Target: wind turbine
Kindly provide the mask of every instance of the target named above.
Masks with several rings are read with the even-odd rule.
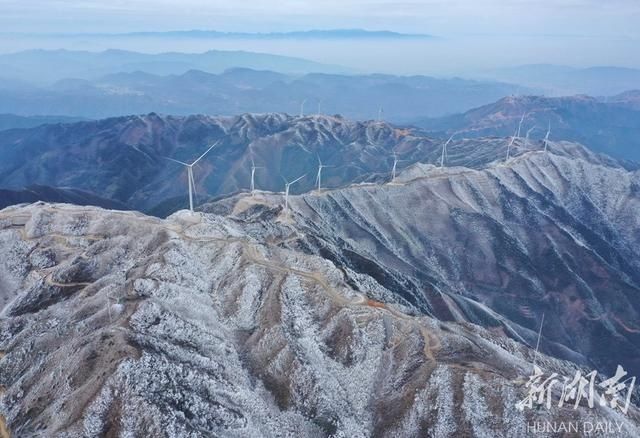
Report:
[[[533,132],[536,128],[537,130],[537,126],[533,126],[527,131],[525,139],[524,148],[525,149],[527,149],[529,139],[531,132]]]
[[[405,161],[407,160],[399,160],[397,157],[397,155],[394,151],[393,155],[394,159],[392,170],[392,182],[395,180],[396,176],[397,163]]]
[[[288,182],[287,180],[283,175],[282,177],[285,183],[285,212],[288,212],[288,199],[290,187],[292,185],[299,181],[307,175],[305,174],[292,181],[293,182]]]
[[[538,353],[541,336],[542,331],[544,322],[545,314],[543,313],[539,331],[536,346],[533,364],[534,368],[535,369]]]
[[[183,165],[187,168],[188,179],[189,197],[189,202],[190,210],[193,214],[194,211],[193,198],[195,191],[195,184],[193,174],[193,166],[196,164],[221,141],[217,141],[211,146],[199,157],[192,163],[190,164],[168,157],[164,157],[164,158],[177,163]]]
[[[548,141],[551,131],[551,124],[549,120],[548,130],[545,136],[544,141],[544,151],[547,152],[548,146]]]
[[[305,99],[301,102],[300,111],[300,117],[303,117],[304,115],[304,106],[307,101],[307,99]]]
[[[378,110],[378,117],[377,121],[379,122],[383,121],[382,120],[383,109],[381,105]]]
[[[454,133],[447,141],[447,142],[443,144],[442,153],[440,164],[441,169],[443,166],[444,168],[444,164],[445,158],[447,154],[447,148],[448,144],[452,141],[453,137],[458,133]]]
[[[520,138],[521,134],[521,128],[523,123],[526,116],[526,113],[523,113],[522,117],[518,125],[517,132],[517,137]]]
[[[318,101],[318,105],[317,114],[320,115],[321,113],[321,106],[323,99],[319,99]]]
[[[318,163],[319,163],[318,167],[317,178],[316,177],[317,190],[320,191],[321,189],[321,176],[323,168],[332,167],[336,167],[332,165],[323,165],[319,155],[318,156]]]
[[[255,192],[255,173],[256,169],[261,169],[265,167],[259,166],[255,166],[255,163],[252,157],[251,159],[251,165],[252,163],[251,170],[251,181],[250,185],[251,195],[253,196]]]
[[[512,137],[510,143],[508,144],[507,151],[506,160],[504,161],[508,161],[510,157],[510,152],[511,148],[513,145],[517,135],[517,129],[516,131]]]

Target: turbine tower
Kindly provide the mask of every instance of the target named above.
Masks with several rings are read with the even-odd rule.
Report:
[[[444,167],[445,158],[447,155],[447,148],[448,144],[452,141],[453,137],[458,133],[454,133],[443,145],[442,152],[442,154],[440,162],[440,166],[441,168]]]
[[[379,122],[383,121],[382,120],[383,109],[381,105],[378,110],[378,116],[377,121]]]
[[[548,141],[551,131],[551,123],[549,120],[548,130],[545,136],[544,141],[544,152],[547,152],[548,148]]]
[[[407,160],[400,160],[397,158],[397,154],[394,152],[393,154],[394,160],[392,168],[392,177],[391,181],[393,182],[395,180],[396,176],[397,165],[398,163],[406,161]]]
[[[299,181],[307,175],[305,174],[290,182],[288,182],[286,178],[282,177],[285,183],[285,212],[288,212],[288,200],[290,188],[290,186],[294,184]]]
[[[531,132],[533,132],[536,128],[537,130],[537,126],[533,126],[527,131],[525,139],[524,148],[525,149],[527,149],[529,139]]]
[[[255,192],[255,173],[256,169],[261,169],[265,167],[259,166],[255,166],[255,163],[252,157],[251,159],[251,165],[252,163],[251,170],[251,181],[250,185],[251,195],[253,196]]]
[[[520,121],[518,125],[517,132],[517,137],[520,138],[521,134],[521,128],[523,123],[526,116],[526,113],[523,113],[523,114]]]
[[[509,144],[508,144],[506,157],[505,161],[508,161],[510,157],[510,152],[511,148],[513,145],[517,136],[517,128],[515,133],[514,131],[514,135],[511,138],[511,140]]]
[[[317,156],[318,160],[318,169],[316,181],[317,189],[319,192],[321,189],[321,176],[323,168],[331,167],[335,167],[336,166],[328,165],[323,165],[319,155]]]
[[[546,313],[543,313],[541,322],[538,334],[533,364],[534,368],[535,369],[537,357],[538,355],[540,340],[544,322],[545,314]]]
[[[304,99],[301,103],[300,110],[300,117],[303,117],[304,115],[304,106],[307,100],[308,99]]]
[[[168,157],[164,157],[164,158],[182,165],[187,168],[188,181],[189,199],[189,204],[191,213],[194,213],[194,208],[193,199],[195,192],[195,183],[193,175],[193,166],[196,164],[216,146],[220,141],[217,141],[212,145],[199,157],[192,163],[190,164]]]
[[[319,99],[318,101],[318,105],[317,114],[319,115],[323,114],[321,112],[321,106],[323,99]]]

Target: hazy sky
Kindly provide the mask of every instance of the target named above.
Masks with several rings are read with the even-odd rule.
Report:
[[[319,1],[275,0],[126,0],[0,0],[0,39],[0,53],[32,48],[99,50],[114,48],[151,52],[170,51],[202,51],[217,49],[258,51],[301,57],[361,70],[408,74],[463,74],[489,68],[524,64],[547,63],[581,66],[610,65],[640,68],[640,0],[434,0],[412,1],[368,0],[325,0]],[[356,28],[432,34],[441,38],[432,42],[351,42],[347,44],[332,42],[294,41],[190,40],[110,39],[81,36],[69,38],[15,36],[7,33],[77,33],[155,31],[205,29],[225,31],[262,32],[336,28]]]
[[[311,1],[289,0],[235,0],[231,1],[207,0],[0,0],[0,29],[10,32],[67,32],[165,30],[201,28],[231,31],[279,31],[318,28],[356,27],[439,34],[443,35],[477,33],[504,34],[551,34],[599,36],[640,37],[640,0],[433,0],[411,1],[367,0],[333,0]]]

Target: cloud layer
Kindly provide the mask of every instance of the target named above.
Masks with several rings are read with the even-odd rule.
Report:
[[[520,33],[640,36],[637,24],[640,20],[640,2],[635,0],[434,0],[393,2],[388,0],[337,0],[311,1],[289,0],[269,1],[261,0],[225,1],[217,0],[128,0],[0,0],[0,29],[17,32],[108,31],[168,30],[200,28],[234,31],[278,31],[317,28],[355,27],[444,34],[479,33],[506,34]]]

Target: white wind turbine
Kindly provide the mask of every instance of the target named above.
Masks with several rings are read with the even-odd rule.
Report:
[[[305,99],[301,102],[300,111],[300,117],[303,117],[304,115],[304,106],[307,101],[307,99]]]
[[[290,186],[294,184],[299,181],[307,175],[305,174],[290,182],[288,182],[286,178],[283,175],[282,178],[285,183],[285,212],[288,212],[288,200],[290,188]]]
[[[251,165],[252,163],[251,170],[251,180],[250,185],[251,195],[253,196],[255,193],[255,173],[256,169],[262,169],[265,167],[261,166],[256,166],[254,161],[252,157],[251,160]]]
[[[193,174],[193,166],[196,164],[221,141],[217,141],[211,146],[199,157],[192,163],[190,164],[168,157],[164,157],[164,158],[177,163],[183,165],[187,168],[188,180],[189,198],[189,202],[190,210],[193,214],[194,210],[193,198],[195,191],[195,184]]]
[[[544,151],[547,152],[548,148],[548,142],[551,131],[551,123],[549,120],[548,130],[545,136],[544,141]]]
[[[381,105],[378,110],[378,116],[377,121],[380,122],[382,121],[383,109]]]
[[[319,99],[318,101],[318,105],[317,114],[319,115],[323,114],[321,112],[321,106],[323,99]]]
[[[440,162],[440,166],[441,168],[444,167],[445,158],[447,155],[447,148],[448,144],[452,141],[453,137],[458,133],[454,133],[443,145],[442,152],[442,154]]]
[[[396,177],[397,164],[401,162],[407,161],[405,160],[400,160],[397,158],[397,154],[394,152],[393,154],[394,160],[392,168],[392,177],[391,182],[395,181]]]
[[[520,138],[521,134],[521,128],[523,123],[526,116],[526,113],[523,113],[523,114],[518,125],[517,132],[517,137]]]
[[[537,126],[533,126],[527,131],[525,139],[524,148],[525,149],[527,149],[530,136],[531,132],[532,132],[537,129]]]
[[[516,131],[512,137],[510,142],[508,145],[507,149],[506,160],[504,161],[508,161],[510,157],[510,153],[511,147],[512,147],[517,136],[518,130],[516,130]]]
[[[545,314],[544,312],[542,315],[542,319],[539,330],[537,340],[535,351],[533,365],[535,370],[535,368],[538,354],[540,341],[544,322]]]
[[[332,167],[336,167],[332,165],[323,165],[319,155],[317,156],[318,160],[318,170],[316,180],[317,190],[320,191],[321,189],[321,182],[322,170],[325,168]]]

